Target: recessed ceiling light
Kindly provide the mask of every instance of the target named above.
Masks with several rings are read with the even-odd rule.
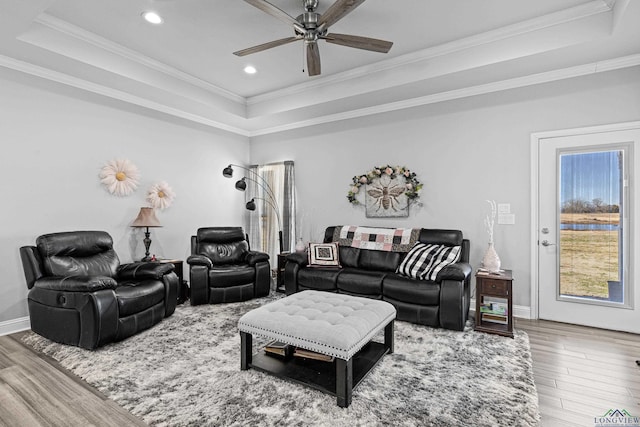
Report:
[[[254,67],[250,65],[249,65],[244,68],[244,72],[248,74],[255,74],[257,71],[258,70]]]
[[[161,17],[155,12],[151,11],[147,11],[142,13],[142,17],[148,22],[154,24],[161,24],[163,21],[162,17]]]

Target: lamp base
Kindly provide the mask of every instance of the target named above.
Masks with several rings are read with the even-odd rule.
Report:
[[[152,241],[150,237],[149,227],[146,227],[145,236],[146,237],[142,240],[145,246],[145,257],[140,261],[146,262],[151,260],[150,251],[150,245]]]

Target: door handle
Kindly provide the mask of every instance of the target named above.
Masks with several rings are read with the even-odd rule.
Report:
[[[541,243],[542,245],[546,247],[556,245],[555,243],[550,243],[549,241],[545,240],[544,239]]]

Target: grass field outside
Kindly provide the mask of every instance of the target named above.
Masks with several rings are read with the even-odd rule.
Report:
[[[607,281],[620,281],[618,268],[619,258],[619,234],[617,230],[560,230],[560,291],[562,295],[567,295],[584,297],[609,298]],[[594,213],[568,214],[563,213],[560,220],[564,224],[619,224],[619,214],[615,213],[607,214]]]
[[[619,224],[620,214],[618,213],[562,213],[560,219],[562,224]]]

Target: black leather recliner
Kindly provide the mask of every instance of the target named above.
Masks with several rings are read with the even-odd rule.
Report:
[[[113,248],[113,240],[108,233],[101,231],[76,231],[47,234],[37,237],[36,246],[26,246],[19,248],[28,287],[28,305],[32,330],[53,341],[89,349],[93,349],[108,343],[121,340],[149,328],[174,312],[177,301],[178,280],[171,263],[138,262],[122,265]]]
[[[190,300],[192,305],[211,303],[222,303],[243,301],[269,294],[271,282],[271,274],[268,254],[250,250],[246,235],[241,227],[209,227],[198,229],[196,235],[191,237],[191,254],[187,259],[190,269]]]

